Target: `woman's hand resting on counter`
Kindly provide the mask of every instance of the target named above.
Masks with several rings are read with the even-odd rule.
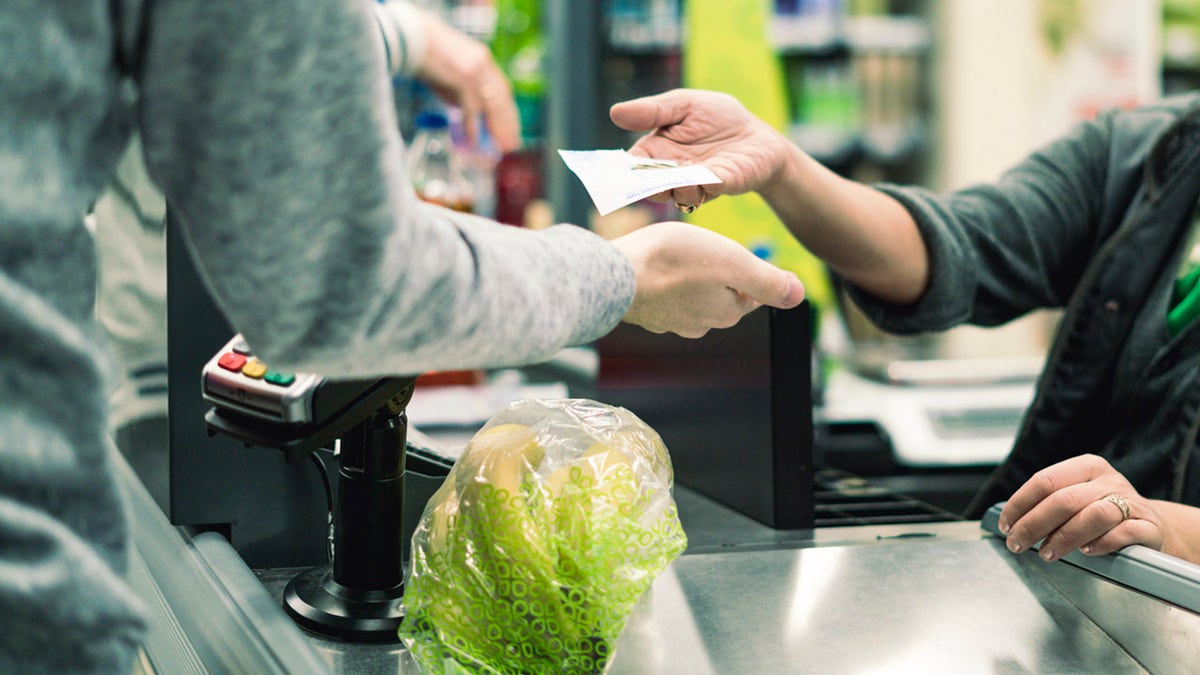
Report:
[[[1003,508],[999,518],[1000,531],[1007,535],[1007,547],[1014,552],[1022,552],[1044,539],[1038,553],[1044,560],[1053,561],[1076,549],[1088,555],[1102,555],[1136,543],[1158,550],[1164,549],[1166,527],[1159,511],[1161,502],[1142,498],[1125,477],[1101,457],[1089,454],[1071,458],[1040,470],[1014,493]]]
[[[758,258],[738,242],[707,229],[680,222],[661,222],[641,228],[612,241],[629,258],[635,274],[636,294],[623,320],[656,333],[672,332],[686,338],[699,338],[713,328],[726,328],[734,325],[748,312],[762,305],[785,309],[799,305],[805,296],[804,288],[794,273],[780,269]]]

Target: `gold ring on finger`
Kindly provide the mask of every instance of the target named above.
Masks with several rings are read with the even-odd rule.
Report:
[[[685,214],[691,214],[701,205],[706,201],[707,193],[703,187],[699,185],[700,198],[698,202],[694,204],[687,204],[679,202],[675,202],[676,207]]]
[[[1122,517],[1121,522],[1127,521],[1130,517],[1130,506],[1127,500],[1121,495],[1116,493],[1112,493],[1102,498],[1101,501],[1106,501],[1115,505],[1120,509]]]

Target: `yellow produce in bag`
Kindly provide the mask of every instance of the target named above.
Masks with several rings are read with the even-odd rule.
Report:
[[[668,452],[658,434],[628,410],[583,399],[521,400],[497,414],[474,436],[438,491],[432,496],[413,535],[411,563],[407,576],[400,636],[425,673],[603,673],[611,659],[612,650],[636,602],[659,573],[685,549],[687,543],[672,495],[673,473]]]

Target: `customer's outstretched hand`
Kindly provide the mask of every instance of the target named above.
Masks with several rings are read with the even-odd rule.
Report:
[[[637,287],[635,299],[623,320],[656,333],[672,332],[684,337],[699,338],[713,328],[726,328],[734,325],[748,312],[762,305],[785,309],[800,305],[806,291],[796,275],[761,260],[737,242],[710,230],[680,222],[661,222],[639,229],[612,241],[632,262]]]

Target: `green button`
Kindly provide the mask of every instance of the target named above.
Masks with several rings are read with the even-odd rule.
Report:
[[[285,387],[291,385],[296,379],[294,374],[288,373],[283,373],[273,370],[269,370],[263,377],[264,381],[276,385]]]

